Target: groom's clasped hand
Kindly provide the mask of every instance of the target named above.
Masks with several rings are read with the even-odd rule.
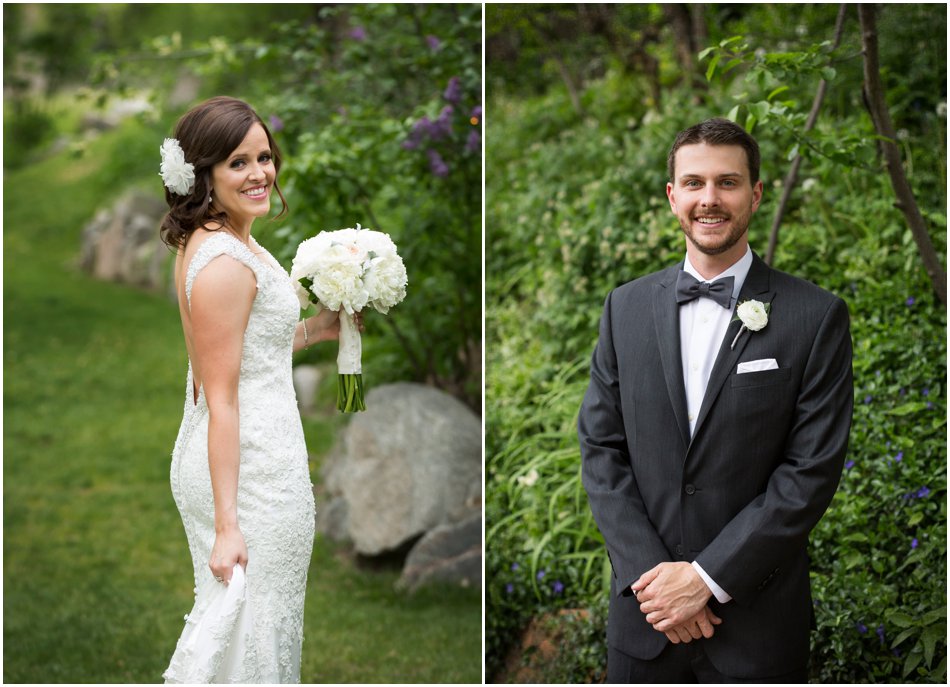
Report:
[[[706,604],[713,594],[691,564],[683,562],[664,562],[641,575],[631,586],[646,620],[658,631],[664,633],[672,643],[689,642],[694,639],[711,638],[714,633],[714,626],[722,622]]]

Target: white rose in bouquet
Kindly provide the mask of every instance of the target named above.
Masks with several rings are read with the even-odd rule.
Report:
[[[364,410],[361,370],[361,347],[360,334],[353,321],[354,314],[370,307],[384,314],[405,298],[407,279],[405,267],[390,236],[380,232],[357,227],[322,233],[301,243],[293,260],[290,274],[303,310],[312,304],[340,312],[340,345],[337,362],[339,375],[338,408],[345,413]]]

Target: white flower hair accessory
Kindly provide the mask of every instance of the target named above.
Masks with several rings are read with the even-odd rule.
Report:
[[[171,138],[165,138],[160,150],[162,160],[160,168],[160,174],[166,187],[173,193],[184,196],[189,194],[192,190],[195,178],[193,164],[186,162],[183,151],[177,139]]]
[[[730,348],[733,350],[737,342],[743,331],[748,330],[752,332],[758,331],[764,328],[768,323],[770,308],[771,304],[762,302],[755,300],[748,300],[739,304],[736,309],[737,319],[743,323],[734,339]]]

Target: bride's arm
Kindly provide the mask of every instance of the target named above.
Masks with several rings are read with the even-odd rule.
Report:
[[[247,565],[247,549],[238,523],[237,492],[240,461],[238,388],[244,335],[256,291],[256,280],[249,268],[227,256],[220,256],[212,261],[199,272],[192,289],[190,310],[196,369],[200,371],[200,377],[209,411],[208,434],[208,458],[214,502],[214,521],[216,537],[209,564],[214,575],[228,582],[235,564]]]
[[[338,339],[340,329],[338,312],[322,309],[318,314],[298,323],[296,328],[293,345],[293,351],[296,352],[319,342]],[[362,313],[356,313],[355,318],[359,330],[363,332]]]

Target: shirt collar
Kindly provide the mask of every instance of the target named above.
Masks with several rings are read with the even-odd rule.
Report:
[[[747,246],[747,249],[742,258],[721,273],[708,280],[699,274],[691,264],[687,254],[684,264],[684,270],[700,281],[712,282],[725,277],[732,276],[735,278],[732,299],[737,300],[740,292],[753,262],[753,255],[751,247]]]

